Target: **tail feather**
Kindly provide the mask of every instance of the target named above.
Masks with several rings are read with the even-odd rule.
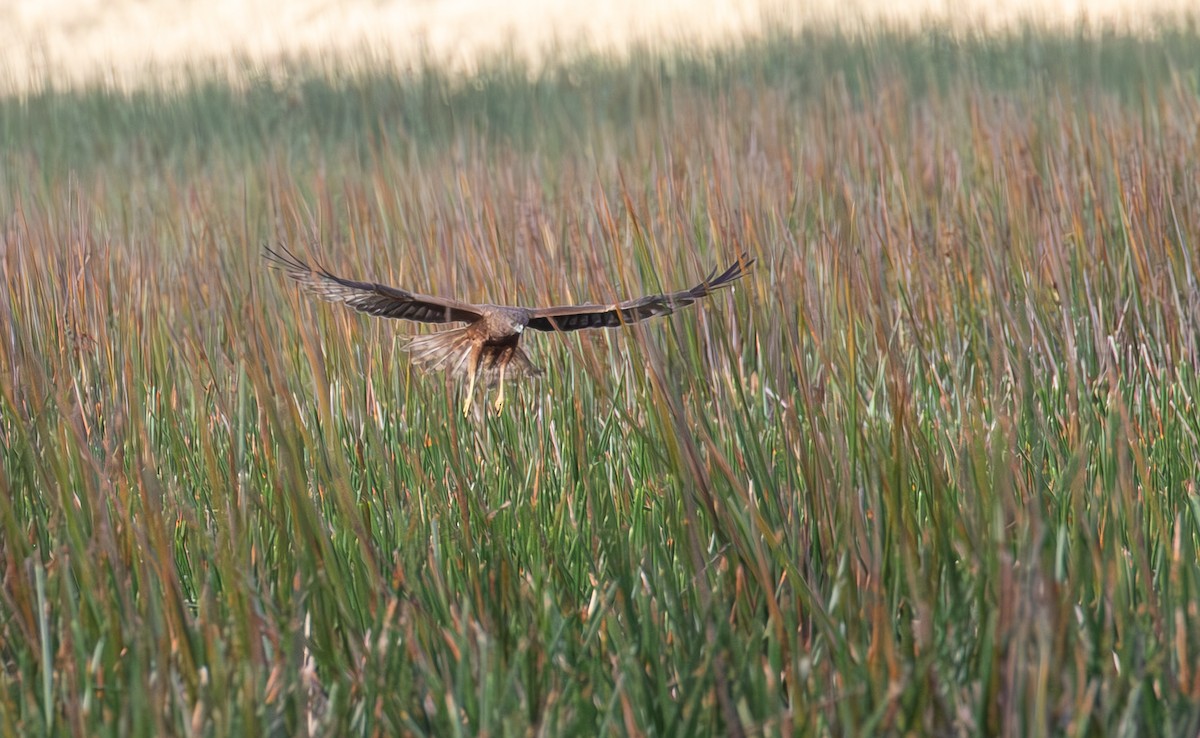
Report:
[[[458,353],[456,357],[452,357],[447,364],[446,368],[449,373],[454,376],[465,376],[469,371],[470,363],[474,353],[474,347],[469,347]]]
[[[517,379],[527,377],[539,377],[543,375],[543,370],[533,364],[526,353],[518,347],[511,350],[511,356],[504,375],[506,379]],[[498,355],[489,363],[481,364],[480,372],[489,387],[495,386],[500,376]]]
[[[539,377],[544,372],[532,363],[527,354],[518,346],[500,351],[487,352],[477,358],[477,353],[482,350],[475,342],[467,327],[430,334],[410,337],[402,347],[411,355],[413,364],[423,370],[431,372],[443,370],[457,377],[468,377],[473,368],[489,386],[499,380],[500,366],[504,361],[509,361],[505,373],[506,378]]]
[[[532,363],[528,356],[523,350],[518,347],[515,351],[512,361],[507,370],[507,376],[518,377],[528,376],[531,377],[539,377],[543,375],[544,371]]]
[[[426,371],[434,371],[445,369],[457,376],[462,376],[468,373],[476,347],[466,332],[466,328],[452,330],[409,338],[404,347],[411,354],[413,364]]]

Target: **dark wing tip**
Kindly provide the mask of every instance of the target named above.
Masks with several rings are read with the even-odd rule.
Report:
[[[274,248],[264,245],[263,256],[269,267],[283,272],[293,280],[310,288],[315,288],[322,281],[330,281],[345,285],[346,281],[332,273],[319,262],[315,261],[311,264],[298,256],[283,244],[279,244]]]
[[[716,269],[699,285],[704,289],[706,294],[713,291],[724,287],[748,274],[757,260],[744,251],[737,258],[726,270],[714,277]]]
[[[757,260],[746,252],[740,253],[732,265],[715,280],[715,283],[724,284],[739,279],[749,273],[749,272]]]
[[[290,276],[293,272],[312,273],[311,267],[283,244],[278,244],[276,248],[269,246],[263,246],[263,258],[267,261],[268,267],[287,272]]]

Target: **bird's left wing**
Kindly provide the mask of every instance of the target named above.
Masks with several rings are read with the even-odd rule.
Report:
[[[473,322],[481,317],[479,309],[471,304],[456,300],[420,294],[376,283],[354,281],[338,277],[319,265],[315,269],[282,246],[277,249],[266,248],[264,255],[273,267],[278,268],[310,292],[325,300],[343,303],[358,311],[381,317],[410,320],[428,323]]]
[[[671,313],[680,308],[685,307],[728,285],[747,274],[755,260],[744,253],[727,269],[718,276],[715,269],[705,281],[689,289],[668,294],[645,296],[610,305],[581,305],[532,308],[528,328],[545,331],[569,331],[592,328],[616,327]]]

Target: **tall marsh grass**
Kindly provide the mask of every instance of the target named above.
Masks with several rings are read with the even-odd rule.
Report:
[[[288,78],[231,89],[198,76],[190,88],[128,94],[55,90],[0,101],[0,567],[0,735],[547,735],[1196,734],[1200,727],[1200,411],[1200,258],[1200,35],[1193,26],[1138,40],[1116,34],[1049,36],[1032,30],[997,39],[879,33],[858,40],[814,34],[711,55],[577,60],[532,76],[505,63],[474,79],[296,67]],[[261,246],[280,241],[341,273],[487,302],[595,301],[684,286],[746,249],[760,264],[736,289],[669,319],[611,332],[526,338],[547,378],[521,385],[502,416],[459,417],[460,386],[411,371],[394,337],[411,329],[310,302],[262,264]]]

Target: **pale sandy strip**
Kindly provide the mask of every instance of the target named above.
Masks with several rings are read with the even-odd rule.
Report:
[[[314,54],[329,60],[376,58],[403,66],[423,57],[459,70],[469,70],[484,56],[504,49],[537,64],[546,54],[588,48],[620,53],[634,44],[717,44],[762,33],[767,26],[797,29],[830,22],[854,31],[881,22],[918,24],[936,22],[957,27],[999,29],[1026,18],[1052,26],[1071,26],[1085,16],[1091,24],[1143,28],[1148,18],[1194,11],[1194,0],[940,0],[590,0],[398,0],[210,0],[0,0],[0,25],[6,39],[0,46],[0,93],[38,88],[49,79],[59,86],[100,79],[122,87],[167,77],[190,64],[240,75],[248,61],[268,68],[283,55]]]

